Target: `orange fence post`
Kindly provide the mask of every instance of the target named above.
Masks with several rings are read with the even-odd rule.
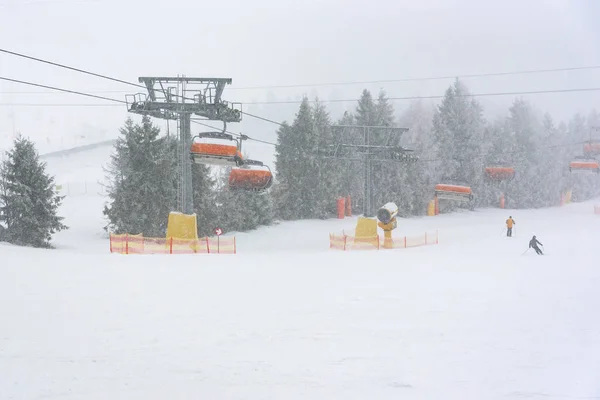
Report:
[[[170,254],[173,254],[173,238],[171,235],[170,240]]]
[[[350,217],[351,215],[352,217],[352,212],[351,197],[349,194],[346,198],[346,208],[345,206],[346,216]]]
[[[345,198],[341,197],[340,196],[337,200],[337,213],[338,219],[344,219],[345,215]]]
[[[235,235],[233,239],[234,247],[234,254],[236,254],[236,240]]]
[[[125,253],[128,254],[129,254],[129,248],[128,233],[126,233],[125,237],[126,243],[126,247],[125,245],[126,250]]]
[[[206,237],[206,238],[205,242],[206,240],[207,253],[210,254],[210,247],[208,237]]]
[[[346,251],[347,236],[345,234],[344,237],[344,251]]]
[[[112,233],[109,233],[109,243],[110,253],[114,252],[113,251],[113,238]]]
[[[404,248],[407,248],[407,238],[405,235],[404,240]]]

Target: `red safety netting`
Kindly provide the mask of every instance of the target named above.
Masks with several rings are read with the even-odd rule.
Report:
[[[386,239],[378,235],[371,237],[356,237],[343,234],[330,234],[330,248],[344,251],[353,250],[374,250],[394,248],[405,248],[429,245],[438,244],[438,231],[431,233],[425,233],[421,235],[398,237],[391,239]]]
[[[211,238],[207,237],[196,239],[154,238],[145,237],[141,235],[121,234],[110,234],[110,252],[124,254],[208,254],[212,253],[217,254],[236,254],[236,244],[235,237],[217,237]]]

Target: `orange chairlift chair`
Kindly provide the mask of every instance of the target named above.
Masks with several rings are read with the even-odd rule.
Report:
[[[273,184],[273,176],[269,167],[260,161],[246,159],[242,161],[240,166],[232,169],[229,176],[229,188],[233,190],[238,190],[261,191],[268,189]]]
[[[435,187],[435,195],[440,199],[452,200],[456,201],[465,202],[470,202],[473,200],[473,196],[471,188],[467,186],[456,185],[450,184],[437,184]]]
[[[489,180],[496,181],[510,181],[514,179],[515,175],[515,170],[513,167],[499,166],[491,166],[485,168],[485,172],[486,176]]]
[[[588,157],[583,156],[579,156],[569,163],[569,171],[572,173],[600,173],[600,163],[595,159]]]
[[[194,162],[198,164],[203,164],[227,166],[236,166],[241,164],[242,160],[241,149],[240,143],[230,134],[225,133],[225,126],[222,132],[202,132],[193,138],[190,152]]]

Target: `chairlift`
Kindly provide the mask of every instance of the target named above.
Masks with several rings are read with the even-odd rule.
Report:
[[[485,168],[485,173],[488,179],[496,181],[510,181],[514,179],[515,175],[515,170],[513,167],[497,166],[491,166]]]
[[[194,162],[198,164],[202,164],[226,166],[236,166],[240,165],[243,159],[241,153],[239,142],[230,134],[225,133],[225,125],[222,132],[203,132],[194,137],[191,147],[191,154]]]
[[[600,173],[600,164],[597,160],[590,158],[580,156],[575,158],[576,159],[570,162],[569,168],[570,173]]]
[[[269,167],[260,161],[246,159],[242,161],[241,165],[231,170],[228,181],[230,189],[235,190],[262,191],[269,188],[273,182],[273,176]]]
[[[471,202],[473,199],[472,189],[468,186],[457,185],[447,184],[437,184],[435,187],[435,194],[438,199],[443,199],[462,202]]]

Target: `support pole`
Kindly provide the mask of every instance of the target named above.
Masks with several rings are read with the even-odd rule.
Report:
[[[192,180],[191,163],[189,154],[190,150],[191,125],[191,118],[190,114],[184,113],[180,115],[180,154],[181,180],[180,185],[182,204],[182,208],[181,212],[185,214],[193,214]]]
[[[364,179],[364,202],[363,213],[364,217],[369,218],[373,216],[372,205],[371,207],[372,199],[371,163],[370,144],[370,129],[366,125],[363,129],[364,138],[364,142],[366,146],[365,164]]]

